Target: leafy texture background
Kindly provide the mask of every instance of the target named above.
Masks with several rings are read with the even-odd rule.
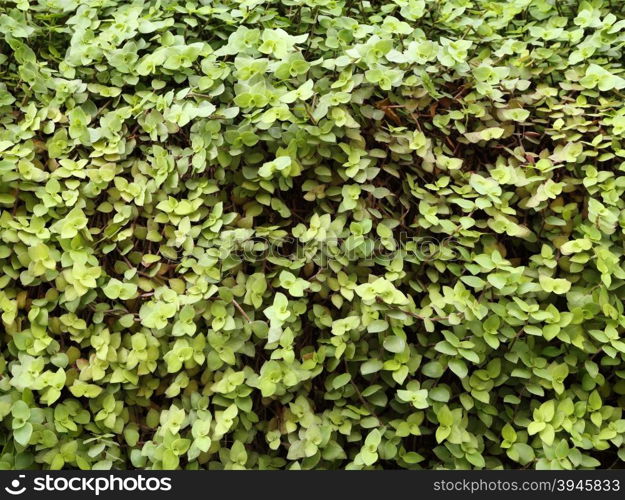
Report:
[[[622,2],[557,0],[231,1],[4,0],[0,7],[0,468],[164,469],[275,468],[568,468],[622,467],[625,457],[624,266],[625,120],[623,62],[625,23]]]

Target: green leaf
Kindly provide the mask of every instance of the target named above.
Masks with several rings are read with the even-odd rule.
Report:
[[[406,346],[404,339],[398,336],[394,336],[385,338],[383,343],[384,349],[390,352],[395,353],[399,353],[403,352]]]
[[[22,427],[13,430],[13,437],[17,443],[23,446],[27,446],[29,442],[33,432],[33,427],[31,423],[25,423]]]

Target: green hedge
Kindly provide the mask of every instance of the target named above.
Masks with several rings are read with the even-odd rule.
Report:
[[[0,12],[0,468],[194,469],[529,468],[574,469],[624,466],[625,404],[625,265],[625,148],[624,4],[618,1],[488,0],[267,0],[4,0]]]

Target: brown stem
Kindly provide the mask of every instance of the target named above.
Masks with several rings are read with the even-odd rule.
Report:
[[[236,300],[233,297],[232,302],[234,305],[244,317],[247,321],[249,323],[251,323],[251,321],[249,317]]]

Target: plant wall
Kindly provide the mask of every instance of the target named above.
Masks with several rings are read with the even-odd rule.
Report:
[[[3,0],[0,11],[0,469],[233,469],[510,468],[573,469],[622,467],[625,456],[625,314],[625,197],[625,72],[625,8],[619,1],[525,0],[183,0]]]

